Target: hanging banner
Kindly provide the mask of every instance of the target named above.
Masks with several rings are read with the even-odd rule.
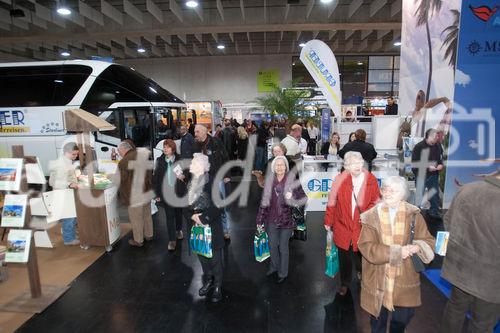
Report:
[[[330,140],[331,117],[331,110],[326,108],[322,109],[321,124],[321,139],[323,143]]]
[[[402,16],[400,72],[399,79],[399,114],[403,116],[412,115],[412,137],[423,137],[426,130],[437,126],[446,114],[451,113],[454,90],[454,69],[456,58],[456,30],[458,29],[461,0],[453,0],[441,1],[435,6],[431,5],[425,6],[423,1],[403,1]]]
[[[333,53],[329,46],[320,40],[311,40],[303,47],[300,55],[300,59],[311,75],[322,92],[328,103],[328,104],[336,116],[340,116],[341,112],[341,103],[340,80],[337,62]]]
[[[448,207],[455,194],[462,184],[480,180],[486,175],[496,172],[500,165],[500,135],[496,129],[500,123],[500,95],[498,91],[498,79],[500,75],[500,42],[498,37],[500,33],[500,13],[497,6],[487,4],[484,0],[463,0],[458,40],[457,65],[455,80],[455,98],[451,122],[450,141],[449,145],[444,198],[444,207]]]

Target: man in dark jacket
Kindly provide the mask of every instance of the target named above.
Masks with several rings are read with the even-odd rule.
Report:
[[[398,113],[398,104],[396,104],[393,97],[389,97],[387,100],[387,103],[385,111],[385,115],[397,115]]]
[[[224,119],[224,127],[222,131],[222,141],[223,143],[229,159],[232,160],[236,158],[236,129],[232,126],[231,119],[227,117],[225,118]]]
[[[228,160],[228,155],[222,142],[218,139],[208,135],[208,129],[202,125],[196,125],[195,130],[195,139],[196,143],[194,147],[194,153],[202,153],[208,156],[210,167],[209,173],[210,183],[214,182],[218,171]],[[226,211],[224,208],[222,215],[222,222],[224,230],[224,238],[229,240],[229,219]],[[218,183],[219,188],[222,198],[225,199],[226,190],[225,189],[225,185],[231,180],[227,173],[221,182]]]
[[[438,141],[438,132],[434,129],[428,129],[425,135],[425,139],[415,145],[412,154],[412,162],[413,166],[412,170],[415,175],[418,196],[417,203],[421,203],[421,198],[427,187],[428,191],[430,206],[429,214],[436,217],[440,217],[439,200],[439,173],[443,168],[443,150],[440,143]],[[425,176],[420,174],[419,178],[419,170],[425,170]]]
[[[128,241],[131,246],[141,247],[144,240],[149,241],[153,239],[153,226],[151,214],[151,199],[153,198],[152,187],[152,164],[149,160],[150,152],[144,148],[135,149],[129,142],[123,141],[118,146],[118,152],[122,158],[118,165],[118,172],[112,182],[120,184],[118,196],[120,203],[128,208],[129,219],[132,226],[133,238]]]
[[[374,148],[372,144],[365,142],[366,138],[366,133],[363,129],[359,129],[355,132],[356,140],[346,143],[342,149],[337,154],[343,159],[346,153],[350,151],[355,151],[360,152],[364,160],[368,165],[368,170],[371,171],[372,167],[372,161],[377,157],[377,153]]]
[[[487,177],[484,181],[472,183],[463,186],[455,196],[444,218],[445,229],[450,233],[448,242],[447,251],[442,269],[441,276],[453,285],[451,296],[445,308],[441,330],[442,333],[449,333],[462,332],[464,320],[468,311],[472,312],[469,328],[469,332],[492,332],[500,317],[500,225],[499,220],[500,212],[500,168],[496,175]]]
[[[185,127],[187,126],[182,125],[179,130],[180,138],[181,142],[180,147],[180,158],[183,159],[191,159],[193,155],[193,151],[192,151],[194,143],[194,137],[189,133],[187,128]]]

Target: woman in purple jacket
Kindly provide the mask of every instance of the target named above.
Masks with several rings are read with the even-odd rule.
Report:
[[[258,212],[256,221],[258,228],[265,228],[269,238],[271,259],[270,266],[267,276],[275,275],[277,272],[277,283],[283,283],[287,277],[288,273],[289,259],[289,240],[296,225],[291,213],[292,206],[303,206],[306,201],[306,196],[300,184],[293,175],[288,177],[289,166],[286,157],[282,156],[278,156],[272,162],[271,169],[273,172],[273,181],[267,181],[265,186],[261,205]]]

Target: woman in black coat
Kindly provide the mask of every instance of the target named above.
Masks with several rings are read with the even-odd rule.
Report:
[[[208,174],[210,167],[207,156],[200,153],[195,153],[190,165],[190,170],[192,178],[189,184],[188,194],[190,219],[194,221],[194,224],[200,226],[209,225],[211,229],[212,239],[212,258],[207,258],[198,254],[198,257],[204,274],[203,281],[203,286],[199,290],[199,296],[206,296],[212,291],[210,302],[219,302],[222,298],[222,280],[223,276],[222,253],[225,242],[221,217],[222,213],[222,209],[217,208],[214,203],[211,193],[213,183]]]
[[[155,194],[157,204],[164,208],[166,215],[166,223],[169,236],[168,251],[175,251],[177,242],[176,240],[183,240],[182,225],[182,208],[178,207],[180,205],[173,205],[174,198],[183,198],[186,192],[186,178],[178,164],[180,158],[176,153],[176,145],[174,141],[170,139],[166,139],[163,144],[163,154],[156,159],[155,168],[153,176],[153,187]]]

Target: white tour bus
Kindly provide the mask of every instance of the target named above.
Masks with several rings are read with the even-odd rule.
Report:
[[[123,139],[129,138],[139,147],[147,147],[152,150],[158,142],[175,130],[172,114],[179,120],[181,112],[185,112],[186,105],[181,100],[164,89],[152,80],[145,77],[132,68],[108,62],[81,60],[10,63],[0,64],[0,156],[10,156],[11,146],[23,144],[25,155],[39,157],[46,176],[48,172],[48,162],[57,158],[64,143],[74,136],[64,129],[63,112],[68,109],[79,108],[97,115],[115,126],[115,130],[95,134],[92,141],[98,158],[109,159],[113,148]],[[164,118],[170,119],[166,125],[160,121]]]

